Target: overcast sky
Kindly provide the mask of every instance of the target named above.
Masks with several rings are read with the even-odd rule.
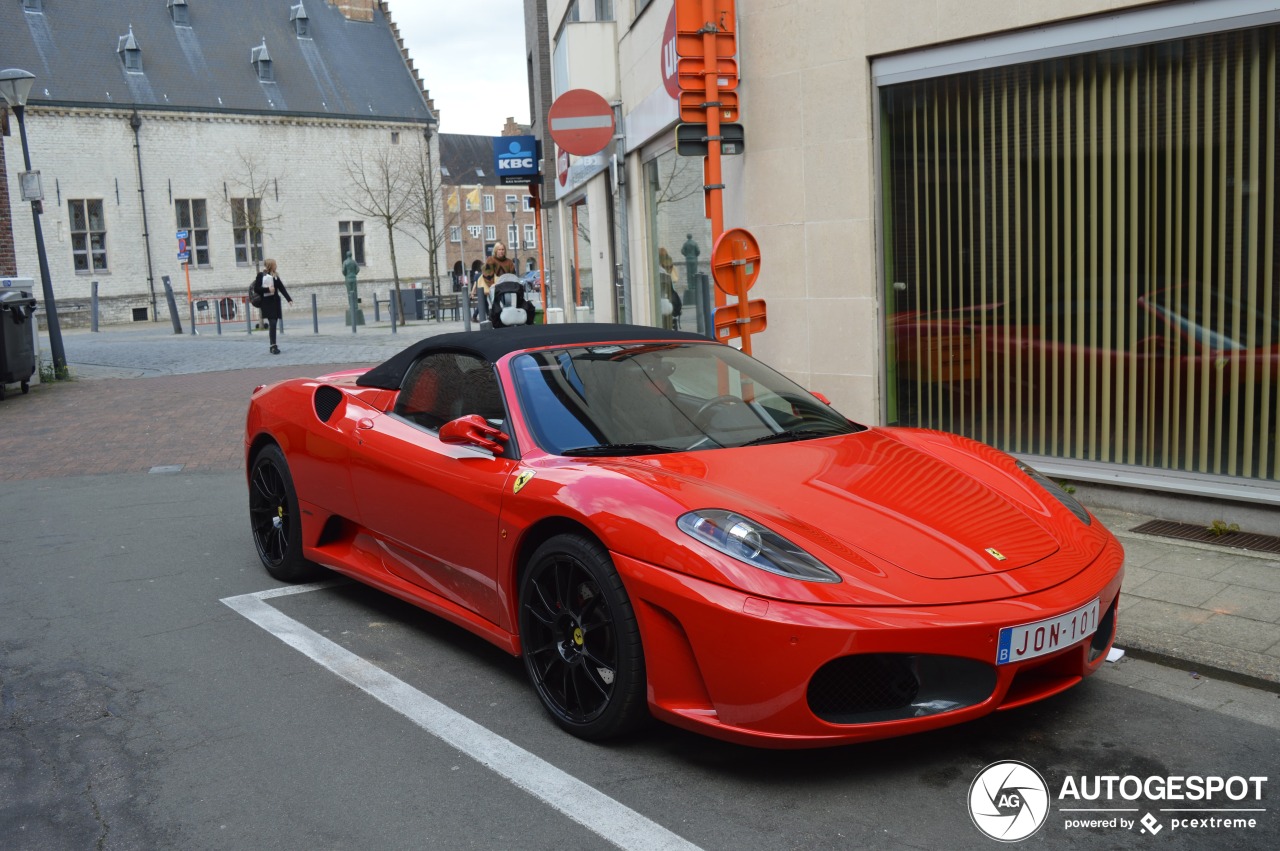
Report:
[[[529,123],[528,89],[525,56],[523,9],[522,0],[389,0],[390,13],[441,118],[440,132],[494,136],[499,135],[508,115],[520,123]]]

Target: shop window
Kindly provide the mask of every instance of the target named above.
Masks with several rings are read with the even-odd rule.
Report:
[[[651,324],[666,328],[710,333],[710,321],[703,306],[711,302],[707,292],[711,243],[710,224],[704,213],[702,159],[678,156],[673,149],[644,164],[650,240],[648,262]]]
[[[1280,410],[1276,405],[1280,311],[1276,250],[1280,27],[1270,26],[914,81],[880,89],[885,151],[888,421],[954,431],[1017,453],[1265,480],[1280,480]]]

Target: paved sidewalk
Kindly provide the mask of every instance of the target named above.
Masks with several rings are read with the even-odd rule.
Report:
[[[144,473],[158,467],[176,468],[184,473],[241,469],[241,428],[249,394],[256,384],[380,362],[419,338],[462,329],[462,323],[413,322],[392,334],[387,323],[360,327],[353,336],[338,314],[320,316],[320,334],[313,333],[310,314],[294,309],[287,317],[287,332],[280,337],[281,356],[268,355],[265,331],[246,334],[243,325],[224,325],[221,337],[209,326],[201,326],[199,336],[174,336],[171,326],[151,323],[64,332],[64,343],[75,381],[34,387],[30,396],[12,395],[0,408],[0,481],[107,473]],[[1186,677],[1224,677],[1280,692],[1280,560],[1274,556],[1129,532],[1151,517],[1100,508],[1095,513],[1118,536],[1126,551],[1126,577],[1122,592],[1118,646],[1182,670]],[[1275,529],[1247,529],[1272,534]]]

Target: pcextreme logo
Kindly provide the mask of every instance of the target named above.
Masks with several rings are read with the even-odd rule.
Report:
[[[1063,831],[1123,830],[1153,836],[1168,828],[1171,833],[1213,833],[1253,831],[1266,816],[1264,791],[1268,776],[1173,775],[1140,777],[1131,775],[1066,775],[1058,789],[1056,809]],[[990,764],[976,775],[969,789],[968,804],[972,823],[989,838],[1006,843],[1018,842],[1035,834],[1049,821],[1054,802],[1048,785],[1039,771],[1019,761],[1006,760]]]

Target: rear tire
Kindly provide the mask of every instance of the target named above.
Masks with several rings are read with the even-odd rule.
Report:
[[[293,583],[314,578],[320,570],[319,566],[303,558],[301,528],[297,497],[283,452],[276,445],[267,445],[256,454],[251,469],[249,487],[249,510],[252,534],[261,561],[270,575],[281,581]]]
[[[543,705],[562,729],[583,739],[599,741],[631,732],[648,720],[644,655],[637,620],[624,587],[605,548],[597,541],[574,533],[550,538],[535,551],[521,581],[519,623],[525,668]]]

